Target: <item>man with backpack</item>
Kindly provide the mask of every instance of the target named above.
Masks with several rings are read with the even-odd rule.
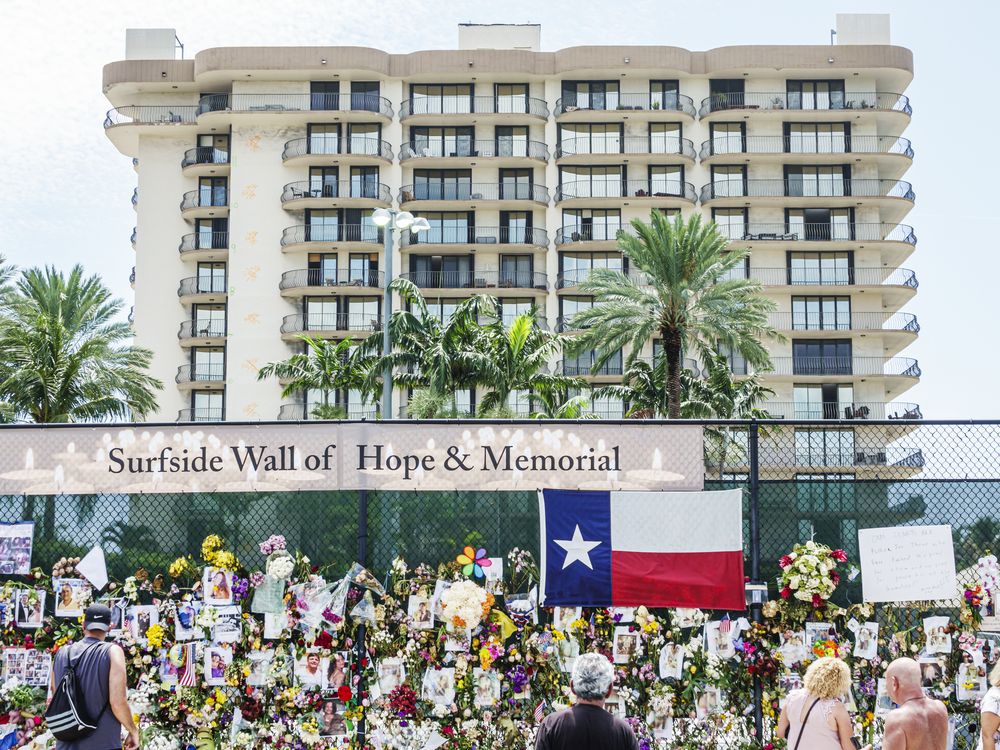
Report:
[[[126,698],[127,681],[124,654],[121,648],[105,642],[111,623],[112,612],[106,605],[92,604],[84,612],[84,639],[61,648],[56,654],[53,666],[51,700],[46,715],[48,726],[56,737],[56,750],[139,750],[140,737]],[[128,734],[123,746],[121,733],[124,726]]]

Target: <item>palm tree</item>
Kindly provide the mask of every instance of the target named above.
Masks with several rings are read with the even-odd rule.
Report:
[[[306,343],[308,351],[294,355],[284,361],[267,363],[258,370],[258,380],[274,377],[287,381],[282,390],[282,399],[301,394],[305,401],[310,390],[320,391],[322,401],[314,407],[311,416],[320,419],[334,419],[346,416],[342,406],[330,402],[330,396],[340,390],[361,390],[365,401],[374,400],[374,392],[367,386],[366,375],[370,362],[365,360],[349,337],[339,341],[334,341],[302,335],[299,339]]]
[[[119,521],[105,529],[102,535],[103,544],[116,547],[120,550],[129,549],[140,549],[146,551],[160,551],[160,545],[155,532],[152,528],[143,524],[133,524],[123,521]]]
[[[761,339],[779,337],[766,320],[775,303],[760,295],[760,284],[743,278],[729,278],[747,260],[748,249],[728,249],[727,242],[713,223],[703,224],[700,215],[694,215],[685,224],[678,215],[673,222],[654,210],[649,224],[637,219],[631,222],[636,236],[620,232],[618,242],[633,268],[645,274],[649,288],[618,270],[595,268],[580,288],[582,294],[595,296],[595,305],[574,315],[572,326],[583,330],[575,346],[597,350],[596,369],[627,346],[631,349],[630,363],[645,344],[656,333],[662,338],[667,390],[667,411],[669,418],[681,417],[681,363],[684,349],[699,353],[703,361],[712,357],[721,344],[738,353],[758,369],[769,367],[770,359]]]
[[[569,385],[557,384],[553,386],[543,387],[535,391],[532,395],[532,405],[540,407],[537,411],[532,412],[531,417],[535,419],[597,419],[596,415],[587,411],[590,405],[589,399],[582,395],[570,395],[571,390]]]
[[[25,270],[6,297],[5,313],[0,320],[0,398],[19,419],[38,423],[94,421],[140,417],[156,409],[155,392],[162,389],[162,383],[147,373],[153,354],[148,350],[130,345],[132,334],[129,324],[113,320],[124,306],[121,300],[113,298],[98,276],[85,277],[82,266],[76,265],[66,277],[52,267]]]

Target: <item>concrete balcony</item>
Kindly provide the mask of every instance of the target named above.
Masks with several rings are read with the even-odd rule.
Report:
[[[229,254],[229,232],[202,232],[186,234],[182,236],[178,249],[181,258],[185,260],[200,261],[225,261]]]
[[[371,296],[375,291],[384,287],[384,273],[376,270],[334,270],[318,268],[287,271],[283,273],[279,284],[279,290],[282,296],[289,297],[316,296],[366,295]]]
[[[550,200],[549,192],[543,184],[511,183],[471,183],[403,185],[399,193],[400,206],[415,210],[453,210],[474,209],[478,207],[488,207],[502,209],[529,210],[539,205],[548,205]]]
[[[391,192],[389,186],[381,183],[367,183],[344,180],[340,181],[306,180],[289,183],[284,186],[281,196],[282,207],[288,210],[388,207],[391,203]]]
[[[393,159],[393,150],[389,143],[376,137],[355,135],[343,137],[335,134],[316,133],[307,137],[295,138],[285,142],[282,157],[283,162],[289,165],[306,164],[310,166],[353,165],[378,165],[390,163]]]

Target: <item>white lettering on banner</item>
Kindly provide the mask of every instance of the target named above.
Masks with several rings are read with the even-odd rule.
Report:
[[[329,422],[310,424],[218,424],[197,426],[123,425],[28,427],[0,427],[0,494],[59,494],[189,492],[293,491],[305,489],[492,490],[535,490],[539,487],[605,490],[701,490],[704,476],[702,430],[701,426],[648,423],[623,425],[592,422]]]
[[[858,537],[862,579],[863,597],[865,602],[901,602],[954,599],[957,594],[957,588],[952,530],[950,525],[934,525],[863,529],[858,531]]]

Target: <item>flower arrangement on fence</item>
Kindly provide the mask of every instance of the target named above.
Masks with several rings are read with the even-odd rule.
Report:
[[[474,567],[486,554],[481,550],[436,568],[395,560],[382,581],[356,563],[346,571],[319,567],[276,535],[259,544],[263,569],[250,571],[223,539],[207,536],[199,558],[178,558],[162,573],[139,569],[125,581],[112,583],[101,597],[114,611],[112,638],[124,649],[129,677],[129,699],[148,747],[158,750],[225,750],[254,747],[304,750],[361,745],[358,733],[363,718],[370,747],[418,749],[430,744],[453,750],[505,750],[531,747],[539,719],[570,704],[569,676],[576,656],[589,651],[603,652],[614,665],[616,677],[609,708],[630,720],[642,748],[680,750],[719,746],[744,750],[768,747],[767,737],[755,738],[751,711],[756,678],[761,681],[767,727],[773,726],[786,694],[800,685],[804,668],[818,656],[837,655],[850,663],[854,682],[851,700],[859,733],[873,737],[888,706],[883,677],[888,661],[903,654],[919,659],[927,688],[946,699],[951,712],[971,712],[985,689],[985,674],[1000,652],[990,641],[940,615],[914,619],[914,611],[860,604],[843,608],[832,603],[835,568],[845,556],[809,541],[781,560],[783,588],[793,593],[764,605],[762,622],[696,610],[650,610],[646,608],[538,608],[536,566],[529,552],[513,549],[502,565]],[[4,671],[0,686],[0,731],[17,731],[15,744],[41,750],[53,743],[41,718],[53,652],[80,636],[80,613],[91,594],[85,581],[73,577],[75,561],[61,560],[51,576],[39,570],[0,585],[0,634]]]

